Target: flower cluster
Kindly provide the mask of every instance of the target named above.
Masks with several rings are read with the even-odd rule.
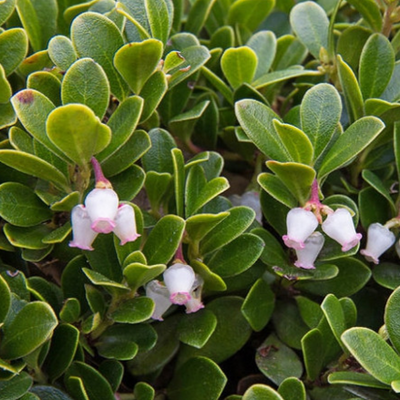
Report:
[[[71,213],[71,221],[73,233],[73,239],[68,246],[79,248],[85,250],[93,250],[92,244],[99,233],[108,233],[113,232],[121,240],[120,244],[123,245],[128,242],[136,240],[140,235],[137,233],[134,209],[131,205],[120,203],[117,193],[113,190],[110,182],[104,178],[99,163],[93,157],[92,162],[94,168],[96,179],[96,187],[87,195],[84,205],[80,204],[74,207]]]
[[[320,222],[318,218],[312,211],[302,208],[295,208],[290,210],[287,216],[287,235],[283,235],[283,240],[286,246],[295,249],[298,260],[294,263],[298,267],[306,269],[314,269],[314,263],[324,244],[324,236],[319,232],[315,231]],[[356,233],[352,218],[350,212],[344,208],[339,208],[334,211],[327,207],[323,206],[324,213],[328,215],[321,225],[322,231],[328,236],[339,243],[342,247],[342,251],[345,252],[356,246],[359,242],[362,236],[360,233]]]
[[[162,316],[172,304],[181,305],[185,305],[186,309],[186,313],[193,313],[203,308],[204,306],[201,301],[201,293],[204,282],[202,278],[194,273],[193,269],[188,265],[178,262],[167,268],[163,275],[164,284],[156,280],[150,281],[146,286],[146,296],[152,299],[155,304],[155,309],[151,318],[162,321]]]

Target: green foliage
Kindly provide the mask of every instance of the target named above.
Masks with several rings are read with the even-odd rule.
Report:
[[[400,391],[399,283],[398,243],[378,254],[381,237],[374,238],[367,228],[379,222],[392,243],[400,228],[398,187],[400,165],[399,136],[400,63],[399,0],[347,0],[283,1],[265,0],[0,0],[0,398],[15,400],[135,400],[313,400],[394,399]],[[317,235],[306,234],[304,250],[286,247],[293,238],[287,212],[301,207],[317,216]],[[350,234],[343,244],[328,236],[325,221],[343,208],[350,212],[352,226],[339,225],[337,235]],[[93,208],[87,195],[112,187],[118,199],[112,209],[105,200]],[[315,260],[300,261],[316,238],[325,238]],[[177,262],[188,273],[168,281]],[[123,209],[131,215],[123,221]]]

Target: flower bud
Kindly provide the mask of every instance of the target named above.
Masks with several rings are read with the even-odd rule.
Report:
[[[368,230],[367,239],[367,243],[366,248],[360,251],[361,254],[364,255],[367,260],[375,264],[379,264],[379,257],[387,250],[393,245],[396,239],[394,233],[384,226],[379,223],[374,223],[369,226]]]
[[[287,227],[287,234],[282,237],[286,246],[292,248],[297,249],[301,249],[305,247],[304,241],[314,232],[318,225],[318,221],[316,217],[313,213],[302,208],[294,208],[289,211],[286,221]]]
[[[345,252],[356,246],[359,242],[362,237],[361,233],[356,233],[352,218],[350,213],[347,209],[343,208],[339,208],[331,214],[329,214],[325,221],[322,224],[322,229],[328,236],[342,245],[342,251]]]
[[[298,259],[294,264],[296,266],[300,268],[307,269],[315,269],[314,263],[324,244],[325,239],[323,235],[319,232],[314,232],[306,239],[304,249],[295,249]]]

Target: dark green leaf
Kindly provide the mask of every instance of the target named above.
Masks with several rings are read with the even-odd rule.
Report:
[[[205,357],[196,357],[189,360],[179,368],[177,372],[168,387],[168,397],[172,400],[186,400],[190,397],[191,400],[200,400],[204,399],[211,400],[217,400],[222,392],[227,381],[226,377],[220,368],[211,360]],[[198,380],[199,376],[201,376],[201,380]]]

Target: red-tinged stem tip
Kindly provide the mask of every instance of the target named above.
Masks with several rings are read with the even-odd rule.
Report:
[[[92,157],[91,160],[95,176],[95,180],[96,182],[95,187],[98,189],[112,189],[112,185],[108,179],[106,179],[101,168],[100,164],[95,157]]]

